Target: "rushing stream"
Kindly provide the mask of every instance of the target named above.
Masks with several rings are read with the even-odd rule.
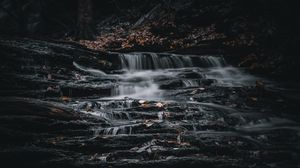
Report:
[[[95,75],[99,75],[103,77],[114,78],[118,80],[111,92],[112,98],[122,98],[126,97],[140,99],[159,99],[165,96],[165,91],[161,87],[168,87],[169,84],[174,90],[195,87],[200,87],[203,82],[213,83],[216,85],[227,87],[239,87],[253,85],[257,79],[251,75],[245,74],[242,70],[228,65],[222,56],[199,56],[195,55],[189,56],[170,54],[142,53],[131,53],[129,54],[120,54],[119,56],[122,66],[122,70],[120,74],[106,74],[98,70],[88,68],[84,68],[74,62],[74,64],[78,69]]]
[[[181,55],[166,53],[139,52],[122,54],[116,53],[110,53],[109,58],[114,56],[116,66],[109,70],[97,67],[98,63],[93,64],[92,57],[75,57],[65,54],[71,47],[66,44],[63,51],[65,55],[51,56],[51,47],[60,47],[49,42],[49,52],[41,52],[37,46],[45,44],[34,41],[31,48],[21,42],[15,45],[13,41],[1,45],[21,46],[22,51],[37,51],[35,55],[31,53],[26,57],[13,57],[18,54],[5,56],[8,63],[0,67],[5,71],[16,64],[14,75],[10,74],[2,78],[3,83],[7,83],[6,90],[1,92],[26,98],[6,98],[1,100],[1,105],[5,112],[0,118],[2,124],[0,129],[5,130],[4,141],[15,145],[4,145],[1,149],[1,158],[13,159],[17,158],[31,166],[42,167],[111,167],[268,167],[293,167],[299,163],[300,132],[299,121],[294,110],[297,104],[295,99],[298,92],[289,88],[283,88],[276,83],[251,75],[241,68],[234,67],[228,64],[222,55]],[[10,84],[11,81],[20,81],[22,89],[14,89],[20,85]],[[10,130],[15,130],[13,135]]]
[[[255,88],[260,79],[246,73],[240,68],[229,66],[221,55],[212,56],[208,55],[201,56],[193,55],[179,55],[163,53],[128,53],[119,55],[121,69],[106,74],[98,70],[82,67],[76,63],[74,63],[80,71],[99,77],[104,80],[109,78],[113,81],[111,89],[111,96],[88,100],[74,102],[72,106],[78,111],[95,117],[101,120],[103,124],[92,128],[94,139],[113,139],[106,152],[97,155],[94,159],[103,163],[110,162],[114,163],[118,162],[132,164],[148,163],[154,161],[159,164],[163,162],[175,162],[182,160],[194,160],[193,164],[211,160],[221,160],[222,164],[234,165],[239,163],[241,167],[245,165],[274,166],[285,165],[285,161],[278,161],[276,156],[288,155],[293,163],[296,157],[299,144],[299,123],[276,115],[256,107],[250,107],[243,102],[247,98],[242,96],[247,88]],[[263,157],[271,158],[265,162],[258,162]],[[285,141],[285,136],[295,137]],[[242,155],[246,159],[243,159],[238,155]],[[254,96],[252,101],[257,101]],[[220,163],[212,163],[217,166]]]

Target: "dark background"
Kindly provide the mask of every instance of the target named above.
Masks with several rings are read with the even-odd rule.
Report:
[[[150,31],[154,37],[162,37],[166,39],[161,45],[154,41],[145,44],[139,45],[137,40],[133,41],[134,47],[123,49],[117,40],[110,40],[101,50],[135,51],[140,50],[145,51],[149,50],[168,51],[171,49],[181,49],[193,47],[199,48],[199,44],[207,39],[201,37],[192,40],[186,38],[194,30],[195,34],[204,28],[214,25],[214,31],[204,33],[212,36],[209,40],[236,41],[238,42],[242,36],[246,36],[246,44],[234,45],[226,46],[214,45],[210,48],[225,48],[227,53],[236,55],[231,61],[246,67],[247,67],[254,73],[265,73],[269,75],[273,75],[280,78],[297,80],[295,76],[299,70],[300,63],[298,54],[299,34],[299,29],[298,8],[295,1],[273,0],[253,0],[249,1],[229,0],[166,0],[162,1],[156,0],[113,0],[115,1],[103,0],[99,1],[93,0],[92,5],[93,10],[92,13],[93,18],[92,27],[95,37],[106,37],[107,31],[116,35],[116,30],[111,27],[122,27],[123,34],[113,38],[123,38],[127,40],[125,36],[129,36],[129,32],[145,30],[145,26],[151,26]],[[22,1],[14,0],[2,0],[0,3],[0,32],[2,37],[25,37],[60,39],[64,40],[70,39],[77,41],[82,38],[78,38],[78,5],[77,1],[71,0],[58,1],[54,0],[26,0]],[[136,27],[138,19],[150,13],[150,17]],[[190,45],[177,45],[171,47],[170,41],[181,40],[181,43]],[[92,49],[99,49],[90,45],[95,43],[86,43],[78,42]],[[224,34],[226,38],[213,37],[218,33]],[[157,6],[161,6],[154,13],[149,12]],[[253,41],[254,45],[247,45]],[[201,51],[202,47],[194,52]]]

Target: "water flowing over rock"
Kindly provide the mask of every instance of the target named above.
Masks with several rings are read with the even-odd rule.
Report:
[[[123,69],[134,70],[147,70],[152,69],[156,70],[159,69],[178,68],[191,67],[195,66],[212,67],[222,66],[226,64],[223,58],[224,57],[219,56],[213,57],[215,56],[196,56],[182,55],[163,53],[158,53],[160,54],[154,53],[129,53],[125,54],[121,54],[119,55],[121,62],[122,67]],[[197,62],[196,66],[195,64],[194,66],[193,62]]]
[[[164,53],[139,53],[134,53],[118,54],[123,69],[125,73],[118,76],[120,82],[112,89],[112,95],[120,98],[124,97],[141,98],[158,98],[162,97],[166,90],[188,87],[198,87],[206,83],[209,84],[213,84],[208,80],[214,80],[218,82],[214,85],[241,86],[248,85],[256,79],[249,75],[245,74],[239,69],[229,66],[221,55],[212,56],[206,55],[201,56],[193,55],[183,55]]]
[[[96,53],[71,44],[60,44],[35,40],[0,40],[0,47],[3,51],[1,64],[1,94],[11,97],[0,97],[0,126],[1,134],[0,153],[3,163],[16,167],[94,167],[255,167],[292,167],[299,163],[300,127],[297,112],[297,98],[298,89],[283,88],[280,84],[249,74],[243,69],[228,65],[222,55],[181,55],[169,53]],[[122,67],[118,67],[118,62],[122,63]]]

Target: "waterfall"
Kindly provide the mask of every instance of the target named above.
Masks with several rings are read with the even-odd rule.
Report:
[[[80,70],[91,74],[97,76],[106,76],[106,73],[100,70],[91,68],[87,68],[78,64],[75,62],[73,62],[73,64],[76,68]]]
[[[199,82],[196,80],[182,80],[183,83],[185,87],[194,87],[199,86]]]
[[[224,59],[220,56],[206,56],[184,55],[172,54],[160,53],[128,53],[124,54],[119,54],[119,60],[120,58],[122,68],[125,69],[133,71],[134,70],[148,70],[150,69],[155,70],[159,69],[180,68],[197,66],[204,67],[220,67],[225,65],[226,64]]]
[[[133,53],[122,53],[118,54],[122,69],[126,70],[124,74],[118,76],[120,83],[114,87],[111,91],[111,95],[115,98],[129,97],[150,98],[159,97],[162,92],[159,87],[160,84],[155,81],[162,79],[174,78],[178,78],[178,72],[185,68],[222,68],[226,66],[226,62],[222,56],[200,55],[185,55],[165,53],[137,52]],[[196,76],[192,76],[187,79],[181,79],[183,87],[196,87],[200,84]]]
[[[122,98],[127,96],[130,97],[138,97],[151,98],[159,95],[159,92],[158,85],[152,82],[153,81],[147,81],[149,82],[135,83],[122,83],[122,84],[117,86],[112,89],[111,94],[113,96],[116,98]],[[120,96],[122,97],[119,97]]]
[[[134,70],[160,69],[177,68],[189,67],[193,66],[192,61],[190,57],[185,57],[185,56],[170,54],[172,55],[159,55],[155,53],[131,53],[129,54],[121,54],[119,55],[121,62],[122,67],[123,69]]]
[[[201,65],[205,67],[221,67],[226,65],[226,63],[223,57],[221,56],[201,56],[200,58],[199,56],[200,64]]]

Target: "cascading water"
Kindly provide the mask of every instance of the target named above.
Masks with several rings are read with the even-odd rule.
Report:
[[[33,167],[44,167],[48,163],[57,167],[159,167],[175,167],[183,164],[189,167],[221,167],[225,165],[229,167],[294,167],[299,161],[300,126],[297,102],[299,102],[299,90],[282,87],[285,89],[271,87],[266,79],[258,81],[254,77],[243,72],[241,68],[232,67],[226,63],[222,56],[212,56],[180,55],[164,53],[138,53],[118,54],[108,54],[113,66],[100,70],[97,66],[100,58],[92,54],[96,59],[90,59],[90,51],[86,53],[88,57],[79,58],[75,57],[63,57],[63,61],[57,65],[57,60],[61,60],[61,54],[51,54],[44,57],[54,61],[48,61],[47,66],[40,66],[40,55],[30,53],[19,56],[24,50],[18,50],[16,54],[3,55],[5,59],[14,61],[2,64],[4,71],[23,66],[23,57],[35,57],[28,67],[18,69],[13,73],[3,74],[2,81],[5,85],[1,92],[8,96],[2,96],[1,127],[3,144],[1,149],[2,157],[11,165],[11,158],[22,161],[34,161]],[[279,86],[277,82],[273,80],[272,84]]]
[[[247,81],[253,79],[248,75],[244,75],[239,69],[227,66],[226,62],[222,56],[215,56],[205,55],[201,56],[193,55],[183,55],[163,53],[127,53],[125,54],[119,54],[119,58],[121,63],[122,68],[126,73],[119,76],[120,80],[119,84],[112,90],[112,95],[120,98],[124,97],[143,98],[158,98],[162,96],[164,91],[159,88],[162,83],[165,86],[160,80],[167,79],[173,79],[178,81],[176,86],[187,87],[198,87],[200,84],[198,76],[202,75],[203,76],[210,79],[215,79],[218,83],[216,84],[226,85],[245,84]],[[200,74],[195,76],[190,77],[190,75],[184,76],[186,74],[180,75],[183,70],[180,69],[186,69],[183,71],[188,71],[187,74],[191,73]]]
[[[122,98],[126,97],[137,98],[158,99],[162,97],[166,88],[191,87],[199,87],[202,83],[199,79],[213,79],[216,81],[215,85],[230,86],[242,86],[252,84],[255,78],[249,75],[244,74],[240,69],[227,65],[226,62],[222,56],[215,56],[205,55],[201,56],[193,55],[183,55],[163,53],[128,53],[124,54],[118,54],[122,68],[125,73],[121,74],[107,74],[99,70],[85,67],[80,65],[75,62],[73,63],[76,68],[96,76],[100,76],[103,78],[114,78],[118,81],[111,90],[111,95],[115,98]],[[105,88],[105,85],[101,86]]]
[[[194,87],[199,86],[199,82],[196,80],[192,80],[186,79],[188,80],[182,80],[183,83],[185,87]]]
[[[152,70],[163,69],[180,68],[198,66],[208,67],[217,66],[222,66],[226,64],[224,59],[220,56],[206,56],[184,55],[171,54],[163,53],[159,54],[155,53],[130,53],[128,54],[120,54],[119,56],[121,63],[123,69],[132,70],[132,71],[141,70],[154,69]],[[196,64],[192,63],[196,61]]]
[[[118,55],[122,70],[104,74],[99,71],[76,64],[73,65],[79,70],[90,74],[96,78],[104,79],[109,78],[115,81],[114,86],[111,91],[112,96],[98,99],[95,103],[85,103],[78,108],[80,112],[93,116],[104,123],[92,127],[93,139],[113,143],[113,154],[118,155],[120,151],[129,151],[130,155],[123,155],[117,157],[127,159],[132,156],[138,161],[144,161],[140,156],[140,152],[164,151],[157,154],[166,153],[171,156],[175,150],[184,150],[182,156],[189,157],[200,146],[196,143],[189,143],[200,141],[208,144],[208,148],[215,144],[214,149],[225,146],[239,148],[239,152],[244,150],[248,153],[249,146],[256,146],[251,150],[258,150],[257,146],[273,140],[273,135],[277,136],[272,129],[285,129],[289,131],[299,131],[299,127],[289,120],[285,120],[259,112],[248,112],[257,109],[248,106],[244,100],[245,90],[253,87],[242,87],[255,84],[256,78],[243,72],[242,69],[228,65],[222,56],[211,56],[181,55],[162,53],[129,53]],[[257,101],[258,97],[249,97],[253,104]],[[131,149],[127,149],[127,145],[132,145]],[[188,152],[190,145],[193,150]],[[267,139],[268,133],[272,138]],[[244,112],[239,108],[245,108]],[[126,149],[123,148],[126,141]],[[204,136],[204,141],[200,138]]]

